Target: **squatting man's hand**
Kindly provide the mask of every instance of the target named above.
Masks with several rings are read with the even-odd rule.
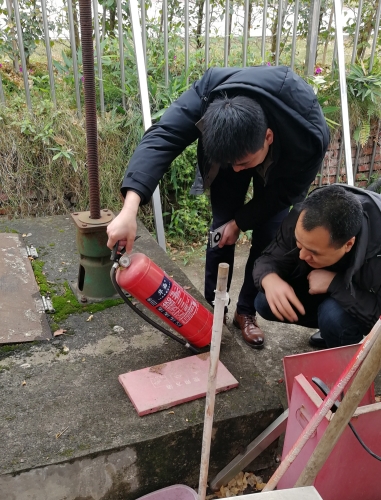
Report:
[[[311,295],[327,293],[329,287],[332,281],[336,275],[336,273],[329,271],[321,269],[317,269],[312,271],[308,274],[307,279],[309,283],[309,292]]]
[[[236,220],[231,220],[225,227],[220,241],[218,245],[219,248],[221,248],[225,245],[231,245],[235,244],[238,239],[240,231],[240,229],[237,225],[235,221]]]
[[[265,291],[266,298],[273,314],[281,321],[295,322],[299,319],[294,309],[295,308],[300,314],[305,315],[305,310],[302,304],[296,295],[292,287],[275,273],[270,273],[263,278],[261,284],[262,287]]]

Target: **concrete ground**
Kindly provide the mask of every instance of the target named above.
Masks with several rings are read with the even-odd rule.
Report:
[[[73,312],[56,326],[55,314],[47,316],[51,327],[66,329],[65,334],[48,340],[0,347],[0,419],[2,426],[0,465],[0,500],[134,500],[142,495],[175,483],[196,487],[198,482],[205,399],[200,399],[140,418],[117,380],[119,374],[160,364],[189,355],[189,351],[161,334],[122,304],[100,311]],[[218,395],[216,401],[210,468],[211,478],[274,420],[283,410],[279,396],[259,371],[257,364],[258,353],[254,353],[225,327],[221,347],[221,361],[239,382],[239,387]],[[74,224],[69,216],[54,217],[12,221],[0,220],[0,232],[18,232],[27,245],[34,245],[38,250],[46,280],[55,287],[57,296],[63,296],[66,282],[76,282],[79,262]],[[181,285],[189,287],[189,292],[203,303],[203,297],[170,256],[164,253],[144,228],[139,226],[140,239],[136,242],[136,251],[144,252]],[[256,470],[273,464],[276,448],[272,447],[260,456],[252,467]]]
[[[197,487],[205,400],[200,399],[140,418],[117,380],[119,374],[163,363],[191,355],[185,348],[165,337],[122,304],[99,312],[73,312],[57,326],[66,330],[65,335],[44,341],[0,347],[0,419],[2,426],[0,465],[0,500],[134,500],[145,494],[175,483]],[[243,342],[239,331],[232,326],[231,321],[249,245],[238,246],[231,296],[232,303],[228,328],[224,327],[220,359],[240,383],[239,387],[218,395],[216,401],[210,468],[210,478],[216,474],[273,421],[287,406],[283,376],[282,358],[286,355],[309,351],[308,340],[311,331],[301,327],[258,320],[266,335],[266,347],[260,351],[252,350]],[[27,244],[38,248],[46,279],[55,286],[56,294],[63,296],[65,282],[76,282],[79,261],[74,223],[68,216],[9,221],[0,219],[0,232],[17,231]],[[201,302],[204,260],[201,252],[194,252],[192,256],[164,253],[141,224],[135,249],[146,254]],[[252,466],[253,472],[273,465],[277,451],[276,444],[258,458]],[[54,315],[48,317],[51,326],[55,320]]]

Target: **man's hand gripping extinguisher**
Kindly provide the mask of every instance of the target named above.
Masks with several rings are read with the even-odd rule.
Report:
[[[111,271],[111,280],[116,290],[129,307],[147,322],[166,335],[185,346],[195,353],[201,352],[197,348],[204,347],[210,343],[212,330],[213,314],[198,302],[177,283],[173,280],[147,256],[141,253],[137,253],[129,255],[117,252],[118,244],[116,244],[112,252],[111,258],[114,262]],[[154,313],[187,340],[180,338],[157,323],[150,318],[130,301],[131,295]]]

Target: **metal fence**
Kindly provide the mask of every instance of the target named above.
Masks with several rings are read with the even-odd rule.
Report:
[[[262,63],[265,64],[270,40],[271,44],[276,49],[272,55],[274,64],[286,64],[294,68],[297,48],[304,44],[305,54],[304,73],[309,76],[314,73],[317,48],[320,35],[318,31],[321,13],[321,0],[312,0],[308,7],[308,36],[302,41],[297,39],[297,28],[300,21],[300,4],[298,0],[292,4],[279,0],[277,7],[264,0],[261,6],[255,6],[256,29],[250,28],[249,16],[252,12],[251,0],[244,0],[243,5],[226,0],[224,6],[217,7],[213,6],[213,17],[210,0],[203,0],[203,23],[200,35],[203,41],[205,69],[215,64],[210,48],[211,41],[217,38],[223,39],[224,65],[229,66],[229,55],[230,41],[234,38],[241,41],[241,66],[248,65],[248,49],[254,37],[260,45]],[[363,0],[361,0],[354,14],[356,21],[354,36],[346,40],[346,49],[348,53],[348,44],[352,39],[352,55],[349,61],[345,61],[343,27],[344,17],[340,0],[333,0],[333,3],[327,5],[325,16],[329,18],[328,26],[334,27],[334,47],[332,59],[329,64],[335,64],[339,67],[342,112],[342,132],[344,139],[344,152],[348,183],[353,184],[357,166],[352,167],[352,158],[347,99],[347,87],[345,77],[345,63],[355,61],[363,10]],[[26,104],[32,112],[32,107],[18,0],[7,0],[8,19],[3,22],[14,22],[16,29],[15,35],[23,75]],[[104,37],[105,11],[98,12],[98,0],[93,0],[94,40],[97,65],[97,81],[100,111],[104,114],[105,106],[103,89],[101,35]],[[78,116],[82,115],[79,75],[72,0],[67,0],[68,35],[72,54],[76,101]],[[163,0],[150,8],[161,6],[161,16],[163,44],[162,48],[165,62],[163,70],[165,83],[167,86],[170,78],[169,46],[171,38],[168,19],[168,0]],[[49,32],[46,0],[40,0],[50,87],[51,100],[56,103],[55,83]],[[184,71],[189,71],[190,31],[192,21],[190,17],[190,0],[183,0],[181,23],[181,37],[183,41],[184,61]],[[119,38],[120,84],[121,89],[125,90],[125,49],[124,40],[123,9],[127,4],[121,0],[117,0],[117,33]],[[370,71],[377,56],[377,44],[381,11],[381,1],[378,1],[371,46],[368,51]],[[147,13],[144,0],[140,0],[140,18],[143,58],[147,58],[147,37],[151,36],[150,29],[147,25]],[[276,32],[269,36],[268,22],[269,12],[278,19]],[[380,129],[379,123],[376,130],[369,175],[372,173]],[[291,40],[286,60],[281,54],[281,48],[286,36]],[[0,73],[0,100],[6,105],[5,97]],[[329,34],[323,46],[325,52],[330,39]],[[126,107],[125,92],[122,92],[122,104]],[[288,24],[287,33],[282,27],[287,19]],[[139,0],[130,0],[130,12],[132,3]],[[340,155],[344,154],[342,145]],[[303,7],[305,16],[306,3]],[[357,151],[355,163],[359,156]]]

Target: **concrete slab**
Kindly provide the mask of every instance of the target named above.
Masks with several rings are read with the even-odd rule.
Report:
[[[51,333],[48,325],[39,291],[25,246],[19,234],[0,233],[0,290],[1,294],[0,313],[0,344],[18,343],[51,338]]]
[[[0,420],[2,424],[2,452],[0,456],[0,499],[15,500],[133,500],[142,495],[176,483],[196,487],[198,480],[204,410],[204,399],[181,404],[172,411],[163,411],[140,418],[126,397],[118,380],[118,374],[186,357],[190,354],[185,348],[165,337],[135,315],[124,304],[91,315],[85,312],[72,315],[58,326],[67,330],[66,334],[51,341],[0,348]],[[237,389],[216,396],[215,420],[211,453],[210,476],[214,475],[270,424],[283,410],[278,397],[259,372],[258,365],[262,361],[224,327],[220,360],[240,383]],[[62,293],[61,284],[76,279],[79,261],[75,241],[75,227],[68,217],[56,217],[12,221],[0,220],[0,231],[16,230],[20,233],[32,233],[24,240],[38,248],[47,278],[57,286],[57,293]],[[192,283],[179,268],[159,247],[143,227],[139,226],[140,237],[135,250],[144,252],[179,283],[190,287],[189,292],[199,300],[203,299]],[[258,459],[257,469],[272,463],[274,447]]]

